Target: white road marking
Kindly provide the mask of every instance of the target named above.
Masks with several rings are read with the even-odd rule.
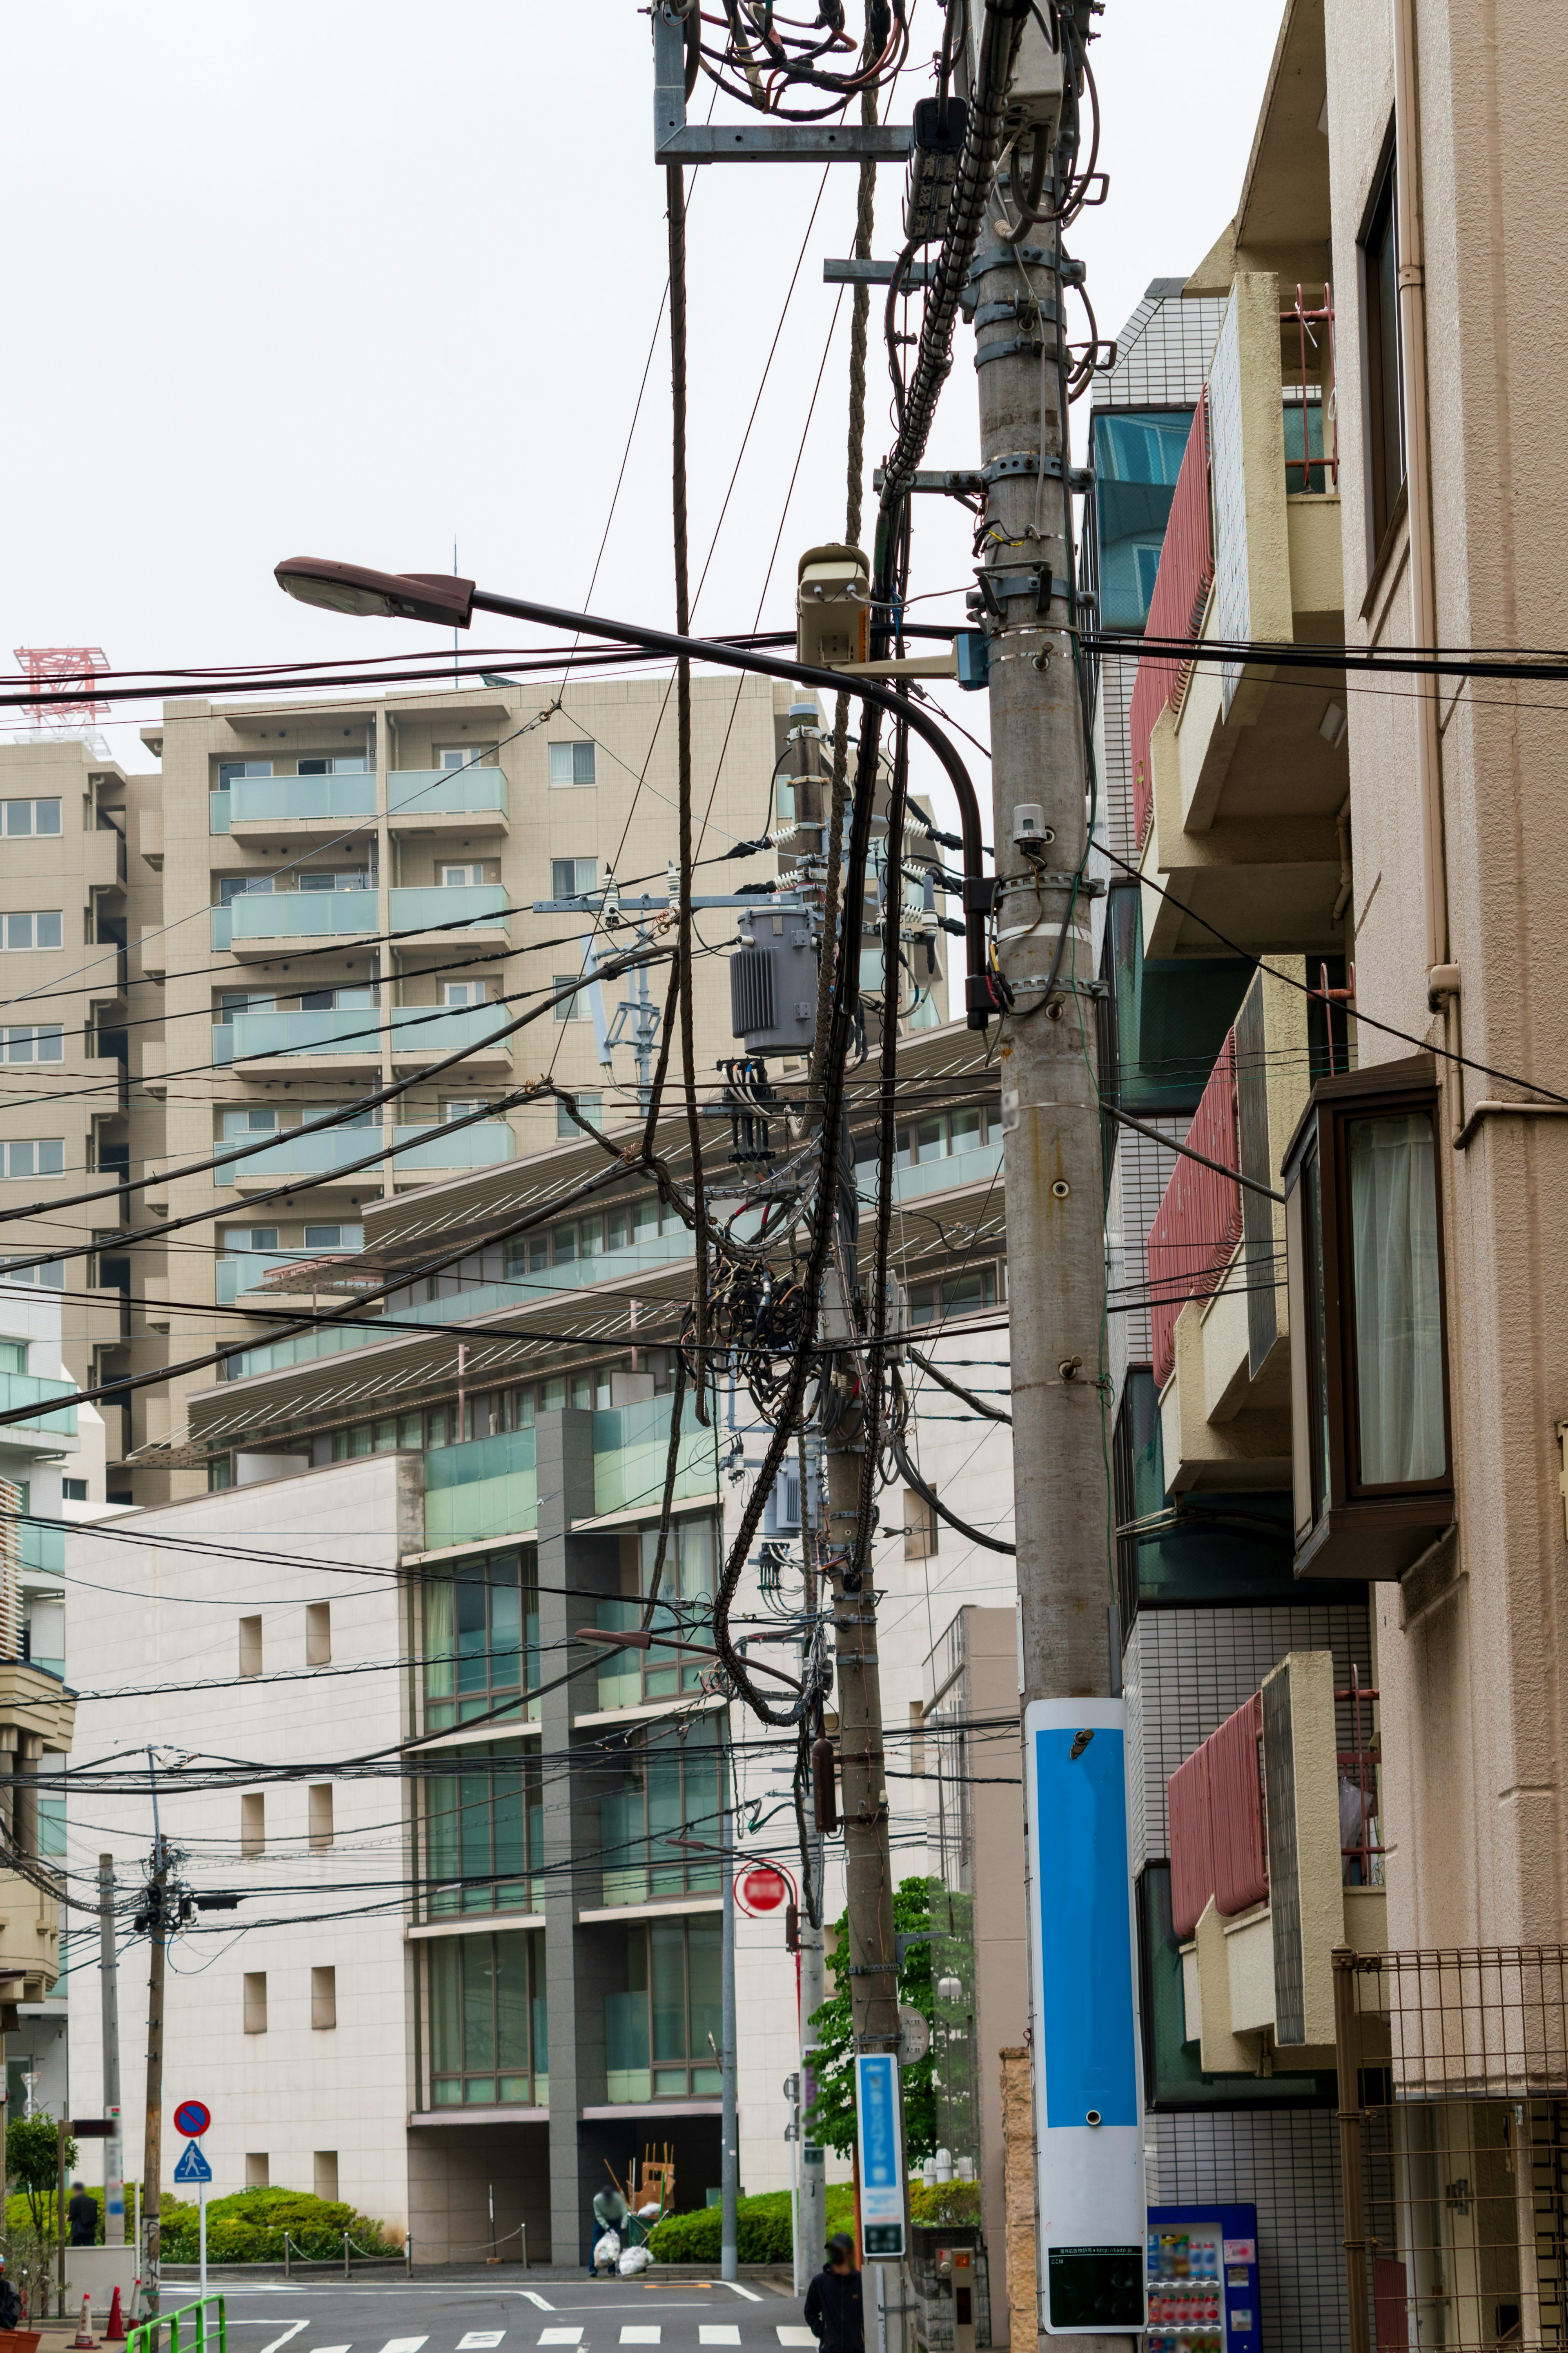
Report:
[[[731,2324],[700,2325],[699,2334],[700,2345],[738,2347],[741,2342],[739,2327]]]
[[[797,2325],[778,2325],[775,2333],[781,2345],[791,2348],[810,2347],[817,2341],[809,2327]]]
[[[542,2331],[538,2341],[541,2346],[575,2346],[580,2344],[584,2333],[581,2327],[546,2328]]]
[[[540,2294],[534,2291],[523,2290],[519,2293],[541,2310],[552,2311],[557,2308]]]
[[[382,2349],[382,2353],[421,2353],[421,2348],[427,2343],[427,2337],[422,2336],[395,2337],[387,2341]]]
[[[273,2338],[268,2347],[262,2349],[262,2353],[279,2353],[279,2349],[308,2327],[308,2319],[300,2318],[285,2328],[282,2333]]]
[[[618,2341],[623,2345],[660,2345],[662,2332],[660,2325],[644,2326],[623,2326]]]
[[[351,2347],[345,2344],[340,2346],[311,2348],[310,2353],[351,2353]]]
[[[470,2331],[458,2339],[457,2353],[490,2353],[490,2348],[498,2348],[501,2344],[506,2332],[502,2330],[491,2331]],[[338,2353],[349,2353],[349,2348],[338,2348]]]
[[[763,2301],[763,2295],[735,2281],[722,2280],[718,2284],[727,2287],[742,2298],[752,2301]]]

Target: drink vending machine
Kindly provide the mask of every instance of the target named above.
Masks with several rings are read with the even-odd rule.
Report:
[[[1147,2230],[1147,2353],[1260,2353],[1256,2211],[1254,2205],[1194,2206],[1150,2207]]]

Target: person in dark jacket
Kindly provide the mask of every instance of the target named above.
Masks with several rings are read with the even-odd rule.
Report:
[[[98,2223],[98,2208],[96,2200],[87,2191],[79,2180],[73,2184],[68,2212],[69,2243],[75,2247],[93,2245],[96,2242]]]
[[[805,2319],[823,2348],[823,2353],[864,2353],[865,2340],[860,2273],[854,2266],[854,2242],[847,2233],[837,2233],[827,2243],[828,2263],[811,2281],[805,2302]]]

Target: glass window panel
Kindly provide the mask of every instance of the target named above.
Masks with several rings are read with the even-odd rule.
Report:
[[[39,799],[33,804],[34,830],[39,836],[58,836],[61,830],[60,812],[61,805],[58,799]]]
[[[427,1851],[426,1868],[431,1883],[426,1909],[434,1915],[449,1914],[458,1907],[458,1890],[452,1883],[459,1875],[462,1869],[458,1846],[458,1786],[454,1778],[434,1775],[426,1784],[426,1820]]]
[[[486,1586],[478,1571],[469,1568],[455,1581],[456,1650],[458,1660],[458,1690],[465,1693],[488,1688],[488,1657],[489,1637]]]
[[[1432,1121],[1426,1113],[1349,1120],[1347,1136],[1353,1285],[1358,1430],[1361,1478],[1365,1484],[1405,1483],[1441,1477],[1446,1468],[1442,1378],[1439,1253]]]
[[[597,1254],[602,1247],[603,1221],[598,1215],[579,1220],[578,1238],[581,1254],[585,1257]]]
[[[528,1950],[530,1938],[523,1933],[499,1936],[494,1939],[496,1957],[497,2067],[521,2072],[525,2079],[530,2063],[529,2032],[530,2007]],[[510,2096],[526,2096],[526,2084]]]
[[[711,2062],[721,2043],[722,2020],[721,1924],[716,1920],[699,1919],[687,1923],[690,1994],[690,2051],[693,2063],[705,2059]]]
[[[580,1409],[591,1409],[594,1402],[592,1377],[585,1375],[573,1376],[571,1386],[573,1408]]]
[[[722,2077],[721,2069],[711,2067],[692,2069],[690,2080],[690,2089],[693,2096],[722,2094]]]
[[[677,1921],[654,1921],[648,1926],[649,1967],[651,1980],[651,2055],[655,2061],[687,2059],[685,1962],[683,1923]]]
[[[974,1148],[980,1141],[981,1128],[981,1113],[978,1108],[954,1112],[951,1117],[952,1150],[955,1153]]]
[[[465,2079],[463,2095],[465,2104],[493,2105],[496,2101],[496,2083],[494,2078],[470,2076]]]
[[[461,1946],[457,1939],[437,1939],[429,1946],[432,2058],[434,2072],[438,2075],[460,2073],[462,2065],[461,2002]]]
[[[491,1942],[489,1938],[465,1938],[461,1940],[463,1954],[463,2026],[465,2070],[495,2067],[494,1973]],[[494,2098],[493,2086],[489,2096]]]
[[[566,1403],[566,1382],[564,1377],[552,1377],[543,1383],[542,1409],[548,1412],[563,1409]]]
[[[710,1596],[714,1589],[715,1551],[713,1521],[705,1517],[699,1517],[680,1523],[679,1532],[679,1548],[681,1596],[689,1599]]]
[[[915,1130],[920,1161],[945,1156],[947,1150],[947,1140],[945,1122],[938,1117],[919,1123]]]
[[[558,1264],[572,1262],[577,1256],[577,1233],[575,1225],[567,1225],[553,1229],[552,1240],[554,1262]]]
[[[606,1222],[606,1248],[612,1251],[626,1247],[630,1239],[630,1221],[627,1209],[624,1208],[608,1211]]]
[[[32,803],[27,800],[10,800],[5,805],[5,831],[8,836],[27,836],[32,832]]]
[[[423,1444],[423,1417],[417,1413],[403,1415],[400,1421],[399,1443],[404,1448],[420,1450]]]
[[[633,1208],[635,1239],[639,1240],[655,1236],[658,1230],[659,1207],[657,1197],[637,1201]]]
[[[683,2065],[676,2068],[655,2069],[653,2080],[653,2090],[656,2096],[673,2097],[684,2096],[688,2089],[687,2069]]]

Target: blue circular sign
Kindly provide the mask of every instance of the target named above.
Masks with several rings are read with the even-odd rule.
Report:
[[[199,2138],[211,2126],[211,2113],[207,2106],[199,2101],[190,2100],[182,2103],[174,2109],[174,2121],[176,2131],[188,2138]]]

